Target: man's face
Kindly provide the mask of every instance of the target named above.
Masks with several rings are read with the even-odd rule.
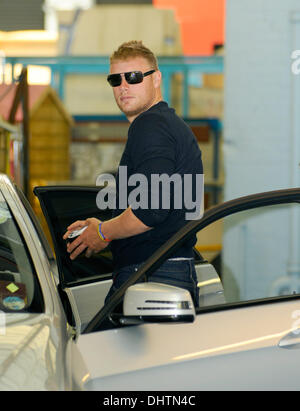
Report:
[[[142,113],[161,100],[160,86],[161,74],[159,71],[155,71],[154,73],[148,76],[144,77],[142,82],[137,84],[129,84],[125,79],[124,75],[122,75],[122,81],[121,85],[113,88],[114,96],[118,106],[131,123],[140,113]],[[144,73],[152,69],[149,62],[144,57],[136,57],[126,60],[118,60],[111,63],[110,74],[115,74],[133,71],[140,71]]]

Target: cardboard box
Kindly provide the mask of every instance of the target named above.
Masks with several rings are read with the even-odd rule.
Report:
[[[168,9],[159,9],[155,8],[151,5],[132,5],[128,4],[124,5],[119,4],[117,5],[99,5],[81,12],[75,26],[70,53],[73,55],[110,55],[122,42],[133,40],[141,40],[157,55],[182,55],[182,49],[180,27],[175,18],[174,10]],[[57,14],[59,24],[71,24],[74,17],[74,11],[58,11]],[[59,36],[58,45],[58,53],[64,55],[69,34],[65,31],[61,31]]]

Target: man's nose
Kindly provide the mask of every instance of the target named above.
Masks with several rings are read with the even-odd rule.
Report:
[[[119,87],[128,88],[129,85],[126,80],[125,77],[124,73],[122,73],[121,76],[121,83]]]

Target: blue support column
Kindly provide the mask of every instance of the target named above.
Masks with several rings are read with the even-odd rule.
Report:
[[[58,77],[59,75],[58,82],[58,93],[61,100],[64,101],[65,93],[65,71],[63,66],[60,66],[59,70],[58,71]]]
[[[172,78],[170,72],[168,71],[163,71],[162,69],[162,93],[164,101],[166,101],[169,105],[171,102],[171,82]]]
[[[189,86],[188,81],[189,71],[187,67],[184,67],[183,70],[183,83],[182,100],[183,98],[182,105],[182,112],[184,117],[188,117],[189,115]]]

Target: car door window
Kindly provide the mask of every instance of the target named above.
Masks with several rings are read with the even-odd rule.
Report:
[[[0,193],[0,310],[3,312],[43,312],[43,300],[39,284],[25,243],[19,231],[16,223],[2,195]]]
[[[66,249],[66,242],[62,238],[67,229],[70,224],[77,220],[85,220],[86,218],[95,217],[103,221],[111,218],[111,210],[101,210],[97,207],[96,198],[99,191],[99,187],[83,187],[81,188],[69,186],[70,187],[35,187],[34,192],[38,197],[50,230],[60,274],[60,281],[63,286],[71,286],[93,281],[105,280],[111,277],[112,267],[112,255],[109,246],[100,253],[89,258],[85,257],[84,253],[72,261]]]
[[[224,290],[225,301],[227,305],[250,301],[265,300],[288,295],[293,296],[300,293],[300,276],[299,269],[300,259],[295,242],[298,237],[292,235],[293,224],[300,220],[300,204],[280,204],[243,211],[227,216],[206,227],[197,234],[198,242],[198,248],[203,249],[202,254],[215,268],[221,280]],[[202,247],[208,237],[215,247]],[[216,287],[216,281],[204,284],[205,288]],[[264,236],[258,235],[258,229],[263,227]],[[221,244],[221,251],[216,251]]]

